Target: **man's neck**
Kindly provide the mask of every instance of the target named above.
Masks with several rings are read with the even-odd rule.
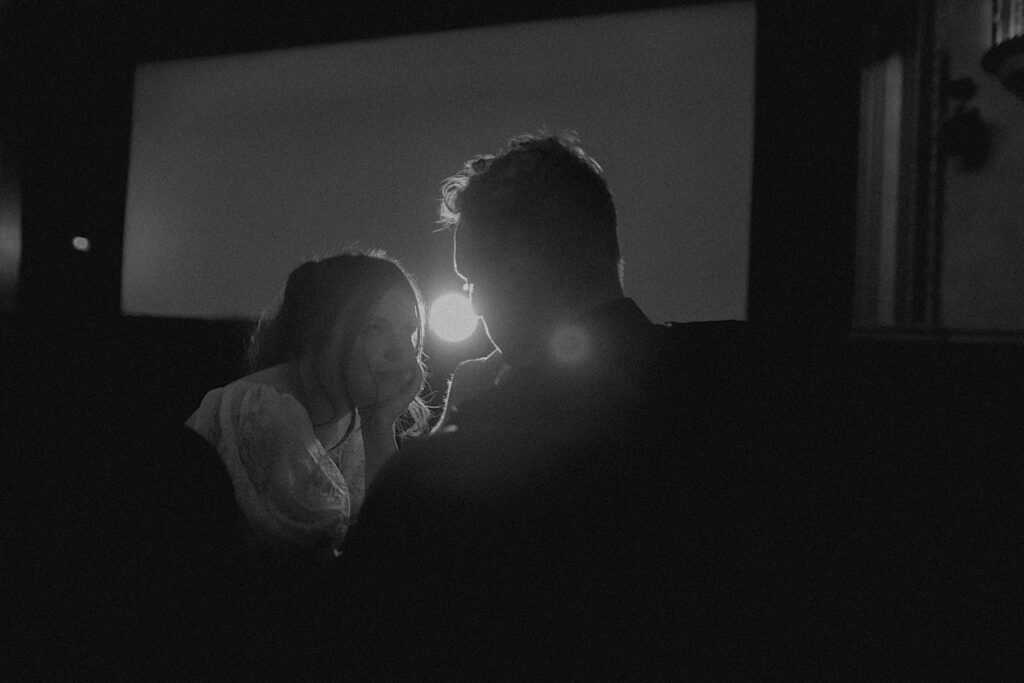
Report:
[[[591,291],[562,300],[562,305],[552,309],[549,321],[528,347],[515,349],[503,349],[503,355],[506,363],[514,367],[520,367],[529,365],[551,356],[553,349],[564,349],[567,344],[571,347],[582,330],[581,322],[592,312],[600,308],[624,299],[624,294],[620,288],[616,290]]]
[[[625,295],[620,287],[608,287],[604,288],[575,292],[563,300],[562,305],[558,307],[545,336],[549,338],[554,333],[565,326],[574,324],[585,318],[592,312],[600,308],[624,299]]]

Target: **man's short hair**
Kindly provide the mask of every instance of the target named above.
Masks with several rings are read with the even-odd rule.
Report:
[[[604,272],[617,278],[621,277],[621,259],[616,229],[616,210],[600,165],[580,148],[572,135],[519,135],[511,140],[506,150],[497,155],[482,155],[468,161],[460,172],[446,180],[442,188],[440,223],[455,229],[463,220],[471,225],[477,237],[474,241],[492,257],[520,250],[540,255],[572,277],[591,279]]]

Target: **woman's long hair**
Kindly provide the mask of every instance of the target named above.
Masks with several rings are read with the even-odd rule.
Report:
[[[401,265],[381,249],[367,252],[347,251],[337,255],[305,262],[290,273],[277,304],[263,313],[251,335],[247,354],[250,373],[311,356],[323,350],[330,343],[338,321],[343,321],[341,350],[342,376],[346,401],[355,409],[348,391],[347,363],[358,335],[372,315],[381,297],[393,287],[405,288],[415,299],[418,328],[416,340],[416,360],[423,368],[424,308],[420,292]],[[401,438],[418,435],[428,430],[431,411],[418,394],[396,423],[396,434]],[[349,421],[345,439],[354,427],[355,419]]]

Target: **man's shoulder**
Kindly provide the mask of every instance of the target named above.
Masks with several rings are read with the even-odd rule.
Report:
[[[752,352],[759,347],[759,333],[745,321],[733,320],[715,320],[692,322],[670,322],[653,325],[647,348],[654,374],[679,373],[713,376],[736,366],[750,357]]]
[[[731,319],[684,322],[671,321],[655,326],[663,342],[683,346],[725,346],[752,342],[764,335],[763,331],[746,321]]]
[[[763,325],[741,320],[713,320],[693,322],[671,322],[658,325],[657,342],[658,353],[664,360],[678,360],[704,367],[709,371],[724,371],[783,361],[801,349],[810,349],[814,344],[810,341],[785,330],[779,330]]]

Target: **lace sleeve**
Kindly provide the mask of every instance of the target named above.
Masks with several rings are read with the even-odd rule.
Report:
[[[293,398],[263,384],[229,386],[222,399],[219,424],[220,442],[218,449],[231,476],[239,504],[258,538],[271,546],[292,543],[308,545],[327,538],[340,542],[348,528],[351,516],[351,498],[348,485],[338,469],[327,457],[315,436],[305,411]]]

